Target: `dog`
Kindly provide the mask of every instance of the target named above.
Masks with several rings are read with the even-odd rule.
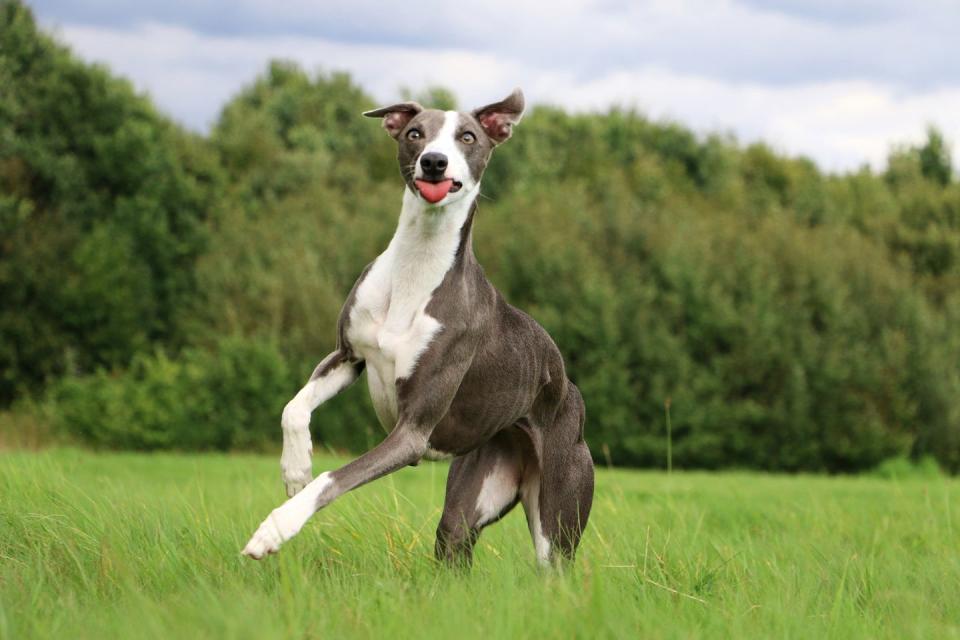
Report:
[[[524,111],[524,96],[518,88],[506,98],[470,112],[427,109],[415,102],[405,102],[363,113],[382,120],[382,127],[397,141],[400,172],[405,185],[398,227],[386,250],[364,269],[346,300],[338,321],[337,349],[320,362],[306,384],[283,409],[281,471],[289,499],[264,520],[242,552],[259,560],[295,536],[313,514],[350,490],[426,458],[451,456],[444,506],[436,535],[435,556],[448,563],[469,565],[481,529],[505,516],[519,501],[523,505],[538,562],[545,565],[574,556],[591,509],[594,486],[593,462],[584,438],[585,407],[579,390],[567,377],[561,353],[547,332],[530,316],[508,304],[486,277],[472,250],[472,231],[482,176],[495,147],[507,141]],[[343,467],[311,478],[310,412],[355,381],[365,368],[375,414],[389,433],[381,443]]]

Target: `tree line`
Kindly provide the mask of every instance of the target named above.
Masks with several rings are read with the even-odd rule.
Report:
[[[571,114],[550,106],[533,107],[487,169],[475,230],[475,249],[491,280],[512,303],[530,312],[555,338],[587,403],[587,439],[599,462],[662,467],[666,460],[665,407],[670,403],[673,463],[682,467],[857,471],[896,456],[933,456],[953,472],[960,468],[960,197],[947,141],[933,128],[922,145],[893,147],[886,169],[827,174],[811,162],[721,134],[701,136],[676,123],[652,121],[635,110],[615,108],[601,114]],[[402,188],[392,142],[361,112],[377,105],[343,72],[308,73],[289,62],[275,62],[225,105],[209,136],[186,132],[106,68],[82,62],[38,28],[28,7],[15,0],[0,4],[0,404],[8,412],[36,412],[62,437],[109,448],[254,449],[276,447],[281,407],[334,345],[336,316],[357,275],[386,245],[396,224]],[[314,438],[322,447],[364,449],[383,436],[360,383],[319,410],[313,419]],[[455,97],[440,88],[412,96],[434,106],[453,107]]]

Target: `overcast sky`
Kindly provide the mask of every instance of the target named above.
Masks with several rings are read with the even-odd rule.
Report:
[[[410,1],[400,4],[363,0],[335,3],[300,0],[237,0],[228,3],[205,0],[35,0],[31,3],[41,23],[86,59],[104,62],[148,93],[168,113],[194,130],[207,131],[225,102],[264,69],[269,58],[294,59],[308,69],[345,70],[379,102],[397,99],[400,87],[444,86],[454,91],[464,108],[501,98],[515,86],[523,86],[529,102],[554,104],[577,110],[601,110],[613,105],[635,106],[652,117],[674,119],[701,131],[732,132],[745,142],[763,138],[780,151],[809,155],[829,170],[855,169],[865,161],[882,168],[890,144],[922,140],[927,123],[939,125],[953,143],[960,141],[960,1],[956,0],[575,0],[568,2],[505,0],[475,3]]]

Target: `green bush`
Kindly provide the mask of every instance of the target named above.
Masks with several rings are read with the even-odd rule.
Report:
[[[50,392],[50,410],[59,431],[96,447],[145,449],[217,449],[260,448],[278,441],[280,413],[289,395],[291,377],[288,368],[272,343],[227,338],[210,351],[194,348],[184,350],[175,360],[161,352],[137,355],[126,371],[101,370],[85,377],[69,376],[59,381]]]
[[[279,422],[283,407],[310,375],[313,364],[295,372],[272,339],[232,337],[219,340],[210,349],[193,347],[184,350],[174,358],[162,351],[137,355],[126,369],[101,370],[89,375],[64,377],[51,387],[44,410],[52,419],[56,432],[81,443],[109,449],[247,450],[276,449],[283,440]],[[383,434],[368,399],[364,384],[357,384],[314,413],[312,432],[316,446],[340,450],[357,450],[371,447]]]
[[[916,460],[912,460],[904,456],[885,460],[871,471],[871,475],[887,479],[895,480],[916,478],[933,479],[943,476],[943,472],[935,459],[929,455]]]

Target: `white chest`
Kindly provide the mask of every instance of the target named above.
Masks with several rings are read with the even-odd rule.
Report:
[[[410,377],[420,356],[427,348],[442,325],[424,310],[429,302],[429,292],[423,297],[417,295],[415,300],[412,292],[408,292],[409,298],[394,300],[388,278],[377,278],[376,264],[358,291],[354,307],[350,314],[350,326],[347,336],[355,352],[365,360],[368,383],[372,401],[381,424],[389,430],[395,425],[398,413],[396,383],[398,379]]]
[[[353,306],[350,311],[347,338],[355,352],[365,360],[371,398],[381,424],[389,430],[395,426],[398,415],[396,381],[411,376],[419,359],[442,327],[441,323],[425,311],[434,291],[439,287],[454,261],[463,217],[459,211],[429,212],[406,198],[397,231],[388,247],[377,259],[358,288]]]

